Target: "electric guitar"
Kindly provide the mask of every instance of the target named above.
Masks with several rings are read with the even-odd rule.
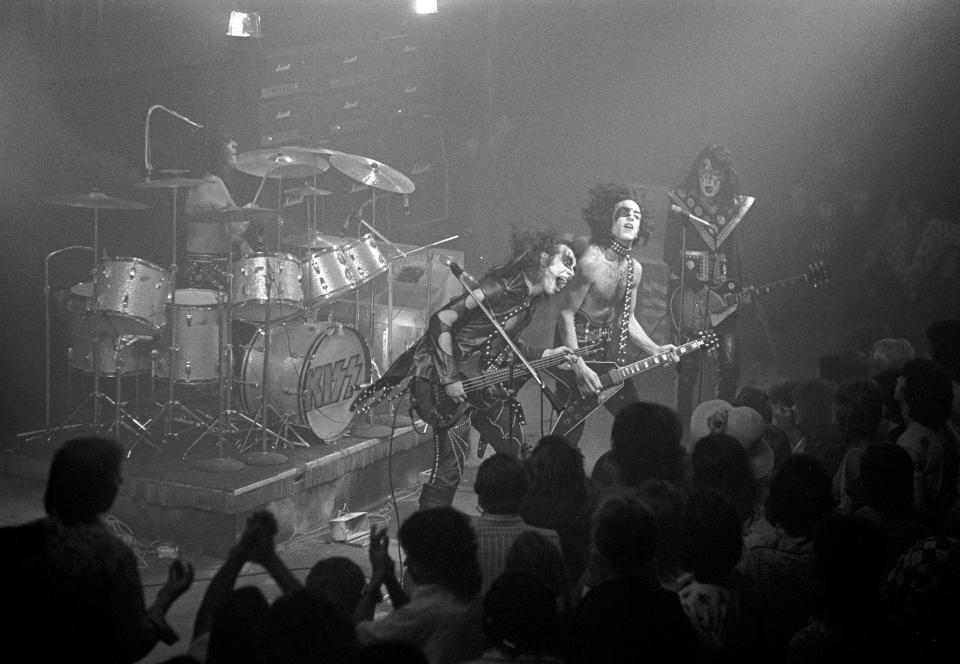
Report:
[[[600,361],[587,361],[587,365],[597,373],[601,381],[601,393],[583,396],[572,396],[552,430],[552,434],[565,435],[578,426],[597,409],[622,389],[624,381],[629,378],[666,364],[671,353],[665,352],[638,361],[622,367],[617,366],[616,362]],[[682,356],[703,349],[715,347],[718,343],[718,336],[712,329],[698,332],[697,338],[676,348],[676,354]]]
[[[748,303],[755,297],[762,296],[782,287],[790,285],[806,284],[816,288],[826,283],[829,279],[829,271],[822,260],[810,264],[805,272],[780,280],[768,283],[761,286],[742,288],[734,281],[728,281],[714,290],[709,290],[709,304],[707,304],[708,295],[705,287],[697,291],[685,288],[681,299],[681,291],[678,287],[670,297],[670,309],[673,326],[685,336],[691,336],[708,327],[714,327],[735,311],[734,306]],[[704,325],[706,316],[709,316],[709,325]]]
[[[466,399],[458,404],[446,392],[444,386],[434,379],[413,376],[408,387],[411,404],[422,419],[433,427],[448,427],[453,425],[470,409],[482,409],[490,406],[498,397],[493,392],[498,386],[512,383],[512,387],[518,387],[528,378],[529,373],[523,364],[517,364],[512,367],[493,367],[484,372],[469,372],[455,377],[463,383]],[[566,362],[568,354],[558,354],[529,361],[530,365],[537,371],[558,366]],[[606,342],[602,340],[598,340],[576,350],[573,354],[583,356],[599,351]]]

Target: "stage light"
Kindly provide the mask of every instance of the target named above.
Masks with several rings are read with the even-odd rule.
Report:
[[[438,12],[438,4],[437,0],[414,0],[414,9],[415,13],[423,15],[426,14],[433,14]]]
[[[227,35],[234,37],[249,37],[258,38],[262,37],[260,17],[259,12],[232,11],[229,19]]]

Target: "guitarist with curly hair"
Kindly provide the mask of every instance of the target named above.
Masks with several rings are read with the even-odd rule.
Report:
[[[563,346],[545,350],[532,347],[517,337],[529,325],[539,301],[562,290],[573,276],[576,259],[573,251],[553,232],[520,231],[513,236],[513,257],[509,262],[490,271],[474,286],[473,295],[463,292],[430,317],[426,334],[392,364],[383,377],[359,395],[352,408],[363,410],[382,399],[409,377],[410,400],[421,417],[432,425],[435,451],[431,480],[421,488],[420,508],[451,505],[463,472],[471,425],[480,435],[478,456],[483,456],[486,445],[519,459],[526,448],[522,427],[524,421],[522,409],[514,394],[518,381],[527,377],[522,364],[510,365],[510,350],[472,296],[482,301],[526,358],[541,358],[531,364],[566,364],[570,349]]]

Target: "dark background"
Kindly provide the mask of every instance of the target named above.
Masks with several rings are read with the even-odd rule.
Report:
[[[394,240],[415,245],[457,233],[470,270],[479,274],[508,252],[509,223],[552,224],[564,232],[584,232],[579,216],[587,188],[600,180],[625,179],[656,187],[676,185],[703,144],[722,141],[734,152],[744,189],[759,200],[741,228],[746,282],[761,283],[803,268],[804,209],[811,191],[822,184],[868,195],[868,213],[847,230],[867,244],[894,192],[908,176],[931,184],[942,216],[955,218],[960,117],[957,3],[948,1],[663,2],[442,0],[438,16],[412,17],[404,0],[298,1],[246,3],[244,9],[260,9],[265,37],[259,41],[226,38],[226,16],[236,5],[218,0],[4,2],[0,7],[0,226],[2,233],[2,435],[42,426],[44,389],[44,255],[63,246],[92,243],[92,210],[45,205],[44,197],[100,190],[152,206],[143,212],[100,211],[100,234],[107,253],[169,263],[171,190],[146,191],[133,186],[143,178],[143,120],[150,105],[163,104],[205,124],[226,124],[236,131],[242,152],[262,144],[260,97],[267,57],[275,48],[322,46],[412,29],[432,36],[439,78],[429,122],[445,166],[443,190],[411,198],[413,214],[386,221]],[[746,335],[781,375],[806,372],[808,356],[790,349],[795,340],[817,335],[815,299],[782,297],[766,304],[765,328],[753,321]],[[153,118],[154,161],[158,168],[178,167],[189,153],[190,128],[159,112]],[[369,157],[391,163],[405,158],[403,136],[383,127]],[[66,256],[54,266],[54,286],[66,287],[84,277],[86,256]],[[330,187],[348,185],[328,172]],[[956,293],[942,299],[956,311]]]

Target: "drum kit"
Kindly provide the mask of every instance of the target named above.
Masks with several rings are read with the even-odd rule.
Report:
[[[405,253],[375,229],[377,191],[407,195],[414,191],[414,183],[398,171],[375,160],[326,149],[293,147],[256,150],[238,155],[236,169],[263,179],[252,206],[186,213],[186,255],[193,268],[202,263],[220,279],[215,288],[178,288],[176,258],[168,269],[139,258],[101,255],[99,210],[141,210],[147,205],[94,192],[48,198],[50,204],[93,209],[93,247],[67,247],[48,254],[45,290],[49,312],[49,260],[69,250],[93,250],[92,278],[70,287],[65,302],[69,368],[93,374],[93,390],[62,424],[50,428],[50,324],[47,316],[47,435],[77,425],[92,403],[93,426],[112,436],[133,436],[128,455],[142,442],[159,450],[169,439],[182,437],[187,430],[203,430],[181,456],[185,458],[206,435],[216,434],[218,458],[201,460],[197,467],[216,472],[241,468],[244,464],[223,451],[227,435],[242,435],[235,447],[245,462],[259,465],[284,462],[283,446],[309,446],[310,434],[327,443],[353,433],[352,397],[378,371],[360,329],[360,287],[369,285],[372,311],[374,280],[391,272],[391,260],[456,239],[449,237]],[[295,252],[261,251],[231,259],[230,223],[278,218],[278,212],[255,206],[267,179],[311,178],[314,183],[281,192],[314,201],[313,215],[307,214],[306,230],[278,234],[278,244]],[[331,193],[317,186],[316,177],[331,167],[371,188],[374,209],[369,223],[357,213],[357,237],[324,236],[317,228],[316,200]],[[150,405],[157,410],[144,419],[128,411],[121,393],[122,377],[150,374]],[[143,188],[173,191],[172,255],[177,257],[178,190],[202,186],[206,181],[177,174],[140,183]],[[217,386],[219,412],[215,417],[177,400],[174,386]],[[352,324],[322,318],[325,307],[353,295],[356,315]],[[255,326],[235,371],[233,322]],[[113,378],[117,386],[112,397],[100,391],[100,378]],[[157,403],[153,386],[166,380],[166,399]],[[112,421],[101,422],[101,410],[113,409]],[[234,388],[238,391],[239,410],[232,409]],[[187,426],[174,432],[174,424]]]

